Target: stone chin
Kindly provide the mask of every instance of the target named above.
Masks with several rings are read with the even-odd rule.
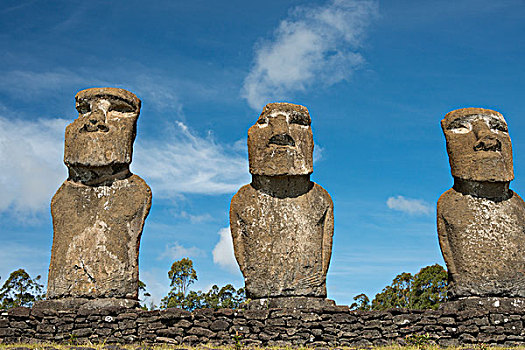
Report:
[[[66,127],[65,137],[64,162],[67,166],[73,166],[77,165],[98,167],[116,164],[130,164],[132,160],[133,145],[136,133],[136,124],[138,115],[133,115],[117,121],[107,121],[105,124],[109,130],[105,132],[86,132],[82,131],[86,123],[86,117],[81,116]]]
[[[249,170],[251,174],[256,175],[274,176],[295,175],[310,175],[313,171],[313,161],[307,158],[313,158],[310,156],[305,156],[302,151],[286,147],[270,147],[266,150],[259,150],[256,152],[251,152],[249,156]]]
[[[450,155],[451,171],[452,176],[464,180],[484,182],[511,182],[514,178],[512,158],[506,157],[498,152],[484,152],[480,154],[457,155],[457,156]]]
[[[455,178],[472,181],[495,182],[508,182],[514,179],[512,153],[512,146],[506,122],[502,115],[496,111],[480,108],[464,108],[449,112],[440,123],[446,139],[447,150],[452,174]]]
[[[68,166],[102,167],[117,164],[131,164],[133,145],[136,134],[136,124],[140,111],[141,101],[132,93],[123,89],[111,88],[94,88],[81,91],[76,95],[76,108],[79,114],[77,118],[66,127],[65,138],[64,163]]]

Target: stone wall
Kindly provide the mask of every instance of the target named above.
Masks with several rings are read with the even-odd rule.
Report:
[[[315,347],[336,346],[366,346],[396,343],[404,344],[406,340],[427,332],[434,342],[443,346],[475,343],[498,344],[508,346],[525,344],[525,332],[523,328],[525,313],[519,308],[512,311],[483,309],[453,310],[449,309],[420,311],[397,309],[385,311],[349,311],[348,307],[336,306],[320,310],[300,309],[239,310],[223,309],[218,310],[206,309],[197,310],[192,313],[178,309],[147,311],[132,309],[106,308],[93,310],[83,309],[64,311],[36,308],[16,308],[0,313],[0,343],[53,341],[65,343],[82,343],[89,340],[93,343],[182,343],[191,345],[207,343],[219,345],[233,344],[236,331],[240,335],[243,344],[265,346],[304,345]]]

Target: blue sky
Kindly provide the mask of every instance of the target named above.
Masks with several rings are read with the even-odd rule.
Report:
[[[447,111],[468,106],[496,109],[506,117],[513,142],[516,180],[510,186],[523,195],[525,162],[520,161],[525,153],[524,85],[525,77],[525,4],[524,0],[392,1],[331,0],[327,1],[267,1],[263,4],[240,1],[112,1],[3,1],[0,10],[0,207],[0,284],[10,272],[20,267],[47,280],[52,234],[49,201],[68,173],[62,162],[64,126],[76,118],[74,95],[84,88],[108,86],[126,88],[143,100],[131,170],[145,179],[153,190],[153,206],[144,228],[140,254],[140,275],[157,301],[170,289],[167,273],[173,261],[189,255],[200,277],[194,288],[206,290],[213,284],[243,285],[243,279],[232,257],[228,228],[229,201],[238,188],[250,181],[247,165],[246,134],[267,102],[285,101],[305,105],[310,111],[316,147],[313,179],[331,193],[335,207],[335,231],[332,260],[328,276],[328,296],[341,304],[350,304],[354,295],[364,292],[372,297],[402,271],[414,273],[428,264],[443,263],[435,229],[435,202],[452,184],[440,121]]]

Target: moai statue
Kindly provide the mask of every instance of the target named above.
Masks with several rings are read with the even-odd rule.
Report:
[[[133,93],[118,88],[94,88],[81,91],[76,95],[76,107],[80,116],[66,127],[64,161],[69,171],[69,176],[54,196],[51,203],[54,234],[48,282],[47,299],[59,299],[65,303],[75,305],[88,301],[97,306],[123,306],[130,307],[138,305],[138,253],[143,226],[151,205],[151,190],[144,180],[129,171],[141,102]]]
[[[313,169],[313,137],[310,125],[311,121],[308,110],[303,106],[286,103],[273,103],[265,106],[257,122],[248,131],[249,170],[252,175],[252,183],[242,187],[232,199],[230,211],[230,224],[236,259],[244,276],[247,298],[252,300],[251,307],[316,307],[335,305],[333,301],[326,299],[326,277],[331,256],[333,231],[333,205],[330,195],[320,186],[309,180]]]
[[[449,297],[454,300],[469,297],[525,297],[525,204],[521,198],[509,188],[509,182],[514,179],[511,142],[506,122],[501,114],[492,110],[477,108],[465,108],[448,113],[441,122],[445,136],[454,185],[440,197],[437,207],[437,221],[439,241],[449,274]]]

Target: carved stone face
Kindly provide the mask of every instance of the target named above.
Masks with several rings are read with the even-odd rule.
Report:
[[[313,151],[314,145],[312,131],[310,126],[311,122],[308,110],[303,106],[286,103],[272,103],[265,106],[256,124],[248,130],[248,148],[250,173],[258,175],[276,176],[281,175],[306,175],[313,173]]]
[[[136,124],[140,109],[141,102],[134,94],[123,89],[111,88],[94,88],[81,91],[76,95],[76,108],[79,113],[78,118],[66,127],[64,163],[69,167],[77,165],[95,167],[117,164],[130,164],[132,159],[132,148],[136,133]]]
[[[499,181],[510,181],[514,178],[511,141],[509,136],[506,122],[501,114],[491,110],[479,108],[466,108],[453,111],[447,114],[441,123],[446,139],[448,152],[452,175],[465,180],[494,182]]]

